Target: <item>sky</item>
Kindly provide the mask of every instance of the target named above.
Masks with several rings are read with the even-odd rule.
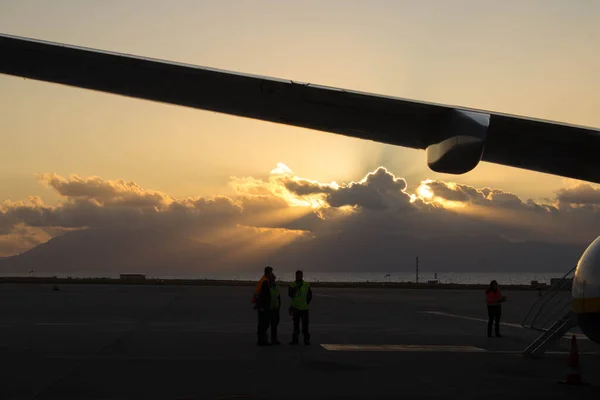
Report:
[[[147,215],[139,204],[123,204],[85,191],[76,195],[62,192],[57,182],[83,182],[86,190],[90,184],[135,188],[137,194],[150,191],[164,200],[151,206],[159,213],[176,203],[217,196],[242,206],[249,194],[238,183],[244,179],[278,187],[270,200],[285,201],[288,218],[302,214],[328,221],[323,209],[349,213],[345,220],[358,221],[366,206],[359,201],[336,202],[332,192],[312,193],[313,199],[300,198],[282,182],[271,183],[278,176],[323,183],[337,182],[336,193],[384,167],[387,174],[407,183],[403,192],[397,186],[392,197],[401,202],[416,196],[404,209],[435,210],[461,217],[453,224],[476,220],[485,233],[512,240],[550,241],[554,243],[584,245],[596,237],[590,221],[597,221],[598,185],[483,162],[474,171],[459,176],[438,174],[427,169],[424,152],[325,133],[0,75],[0,132],[5,145],[0,147],[0,257],[24,251],[66,231],[99,226],[81,208],[102,215],[102,226],[111,219],[93,207],[137,210],[137,215]],[[217,68],[302,81],[406,98],[477,108],[589,126],[600,127],[600,28],[594,20],[600,11],[600,3],[589,1],[0,1],[0,27],[4,33]],[[497,200],[485,187],[519,200],[521,209],[491,212],[488,206]],[[311,226],[300,226],[297,233],[280,221],[255,220],[249,226],[291,230],[283,235],[310,235],[314,233]],[[480,194],[474,197],[459,197],[465,207],[444,200],[458,196],[461,186]],[[63,220],[31,221],[33,213],[60,214]],[[515,222],[509,232],[488,222],[495,219]],[[553,216],[539,219],[539,206]],[[524,223],[522,212],[538,212]],[[282,162],[289,170],[272,172]],[[429,229],[439,225],[434,218]]]

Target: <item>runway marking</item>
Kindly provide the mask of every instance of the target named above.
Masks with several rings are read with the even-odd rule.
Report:
[[[457,352],[461,353],[468,352],[486,352],[484,349],[472,346],[456,346],[434,345],[373,345],[351,344],[321,344],[322,347],[330,351],[392,351],[415,352]]]
[[[135,322],[115,321],[102,321],[100,322],[35,322],[34,325],[39,326],[45,326],[68,327],[75,327],[79,326],[84,327],[98,327],[112,325],[131,325]]]
[[[368,296],[369,295],[354,294],[334,295],[318,293],[313,295],[317,296],[349,300],[364,300],[372,302],[390,304],[393,302],[412,300],[418,300],[416,301],[424,300],[428,300],[433,301],[439,299],[431,297],[413,296],[404,296],[391,300]]]
[[[91,326],[94,324],[89,323],[85,323],[79,322],[81,323],[75,322],[39,322],[34,324],[37,326]]]
[[[483,322],[487,323],[488,321],[487,319],[465,316],[435,311],[425,311],[425,313],[427,313],[437,315],[459,318],[481,322]],[[504,322],[500,322],[500,325],[507,326],[515,328],[523,328],[521,325],[517,324]]]
[[[489,321],[486,319],[466,316],[447,313],[443,312],[435,311],[424,311],[424,313],[444,316],[464,319],[487,323]],[[584,335],[572,332],[567,332],[563,338],[564,339],[570,339],[572,335],[576,336],[578,340],[590,340]],[[500,325],[516,328],[525,329],[522,325],[513,323],[501,322],[500,321]]]

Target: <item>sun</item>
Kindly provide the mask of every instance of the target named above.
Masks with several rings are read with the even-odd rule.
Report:
[[[415,191],[415,193],[410,195],[410,202],[413,203],[419,199],[428,204],[441,206],[447,209],[460,209],[466,207],[467,203],[459,201],[448,200],[440,196],[436,196],[432,189],[427,183],[432,182],[428,180],[429,181],[423,181]],[[453,189],[456,189],[456,184],[448,183],[447,186]]]
[[[434,194],[431,188],[427,185],[423,183],[418,187],[416,191],[418,196],[423,199],[428,201],[433,199],[434,195]]]

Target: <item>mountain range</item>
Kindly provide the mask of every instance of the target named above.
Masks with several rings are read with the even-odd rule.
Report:
[[[290,271],[297,269],[327,272],[363,272],[374,271],[407,272],[414,270],[415,257],[419,257],[420,265],[429,271],[442,272],[565,272],[575,265],[586,246],[528,241],[516,242],[493,236],[472,236],[461,234],[440,238],[416,238],[405,233],[330,232],[296,240],[287,245],[253,253],[240,254],[240,246],[223,239],[217,244],[191,238],[187,232],[171,229],[160,229],[150,226],[113,226],[68,232],[21,254],[0,259],[0,274],[24,274],[32,270],[38,273],[57,273],[74,275],[94,273],[100,276],[113,276],[120,273],[143,273],[153,276],[192,276],[197,273],[223,270],[252,271],[267,264],[276,265],[279,270]]]

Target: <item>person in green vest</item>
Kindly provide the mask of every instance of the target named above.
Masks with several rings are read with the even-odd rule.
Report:
[[[276,282],[276,276],[273,274],[271,274],[269,281],[271,303],[270,312],[271,338],[271,345],[279,345],[281,344],[278,340],[277,334],[280,318],[281,298],[279,290],[279,287]]]
[[[296,280],[290,284],[288,294],[291,299],[291,305],[290,309],[293,319],[293,335],[290,345],[297,345],[299,342],[300,326],[300,322],[302,322],[302,333],[305,345],[310,345],[309,322],[309,306],[312,299],[312,292],[309,283],[303,280],[303,272],[299,270],[296,273]]]

